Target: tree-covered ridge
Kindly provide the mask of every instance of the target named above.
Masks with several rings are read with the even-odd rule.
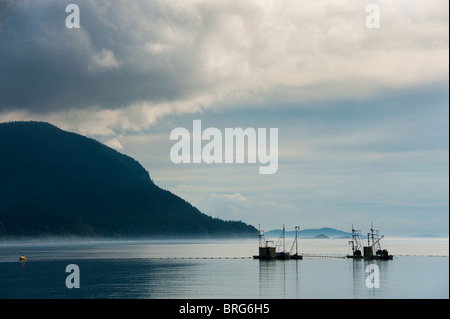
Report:
[[[137,161],[106,146],[97,141],[74,133],[66,132],[48,123],[35,122],[0,123],[0,237],[20,236],[64,235],[130,237],[176,236],[192,235],[197,236],[235,236],[256,235],[256,228],[241,222],[225,221],[205,215],[186,201],[154,184],[149,174]]]

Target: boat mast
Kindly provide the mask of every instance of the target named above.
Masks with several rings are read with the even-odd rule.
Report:
[[[381,250],[380,240],[385,236],[383,235],[379,236],[379,231],[374,229],[373,228],[373,224],[371,225],[372,239],[372,245],[375,249],[380,250]]]
[[[353,223],[352,226],[352,241],[350,241],[350,242],[352,246],[352,251],[354,255],[355,252],[355,247],[356,237],[355,230],[353,226]]]
[[[265,243],[264,233],[265,232],[260,229],[260,225],[258,225],[258,231],[259,243],[259,247],[262,247],[260,248],[267,246],[267,243]]]
[[[371,227],[370,231],[371,231],[372,244],[371,246],[373,247],[375,242],[374,239],[374,234],[373,223],[371,223]]]

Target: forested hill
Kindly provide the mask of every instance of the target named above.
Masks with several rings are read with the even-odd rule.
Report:
[[[122,237],[199,236],[254,236],[258,233],[255,227],[236,221],[225,221],[205,215],[186,201],[166,190],[159,188],[151,179],[149,174],[137,161],[106,146],[97,141],[77,134],[64,131],[50,124],[41,122],[0,123],[0,238],[14,236],[44,236],[61,235]]]

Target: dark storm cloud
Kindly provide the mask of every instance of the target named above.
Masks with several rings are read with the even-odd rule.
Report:
[[[189,81],[186,77],[192,76],[195,58],[189,58],[190,64],[186,64],[173,53],[163,58],[145,49],[152,41],[151,28],[156,35],[157,26],[151,24],[146,31],[145,22],[134,10],[129,9],[126,17],[120,17],[122,3],[112,8],[108,2],[96,2],[80,1],[81,29],[69,29],[65,27],[66,12],[64,2],[47,1],[30,1],[12,2],[6,1],[1,4],[0,37],[0,105],[3,110],[27,110],[31,112],[43,112],[60,111],[72,108],[107,107],[112,109],[143,100],[149,101],[172,100],[180,97],[195,80]],[[147,9],[147,17],[151,19],[152,11],[156,7]],[[157,23],[166,23],[160,19]]]

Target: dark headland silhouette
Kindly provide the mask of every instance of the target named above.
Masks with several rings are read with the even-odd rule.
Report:
[[[152,181],[148,172],[135,160],[93,139],[77,134],[64,131],[48,123],[42,122],[13,122],[0,124],[0,238],[16,237],[65,236],[137,237],[166,237],[199,236],[220,237],[257,236],[257,229],[240,221],[226,221],[205,215],[186,201],[170,192],[159,187]]]

